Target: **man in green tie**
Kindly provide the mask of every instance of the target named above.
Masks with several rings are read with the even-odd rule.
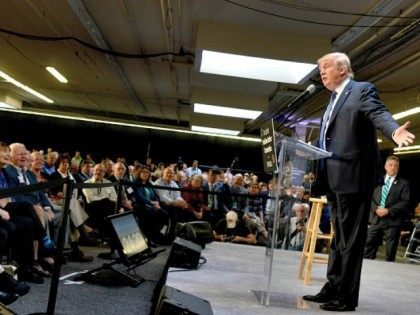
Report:
[[[400,230],[403,219],[409,210],[410,190],[408,181],[398,176],[399,164],[399,159],[395,156],[389,156],[386,161],[385,166],[386,173],[385,178],[385,184],[375,189],[371,207],[370,221],[370,225],[364,254],[364,258],[375,259],[378,248],[383,242],[384,238],[386,245],[386,261],[395,261],[396,254],[399,240]]]

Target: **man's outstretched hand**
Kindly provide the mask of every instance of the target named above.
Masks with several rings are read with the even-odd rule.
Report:
[[[398,147],[406,146],[414,142],[415,135],[411,133],[407,130],[410,126],[410,122],[409,121],[394,131],[392,138],[393,138],[394,142],[398,144]]]

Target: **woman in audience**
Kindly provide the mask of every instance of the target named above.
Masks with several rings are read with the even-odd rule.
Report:
[[[137,186],[133,186],[133,192],[128,197],[133,201],[134,211],[139,219],[142,229],[145,234],[152,243],[157,242],[163,242],[163,235],[166,235],[169,230],[170,222],[168,212],[161,207],[158,197],[153,187],[150,177],[151,173],[149,168],[145,165],[140,167],[137,173],[137,177],[133,183]]]
[[[70,216],[71,222],[69,238],[70,244],[77,257],[78,254],[82,255],[77,247],[78,237],[78,233],[74,230],[77,229],[81,235],[79,242],[84,245],[91,246],[97,246],[100,242],[95,238],[87,233],[92,232],[92,228],[85,225],[85,221],[89,218],[87,214],[81,205],[78,199],[78,190],[74,188],[70,201]],[[69,172],[70,158],[68,154],[60,154],[56,161],[56,171],[50,175],[50,180],[55,180],[69,177],[68,178],[74,182],[75,182],[73,175]],[[61,212],[63,205],[64,197],[64,185],[53,187],[50,190],[50,198],[58,211]]]
[[[199,220],[206,220],[206,212],[208,211],[208,207],[204,201],[202,186],[202,179],[200,175],[194,175],[191,179],[189,184],[183,187],[191,191],[182,192],[181,194],[183,198],[186,202],[188,206],[184,210],[180,215],[179,221],[184,222],[194,221]]]

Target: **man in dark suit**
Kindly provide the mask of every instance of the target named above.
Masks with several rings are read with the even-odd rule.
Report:
[[[330,102],[322,118],[319,141],[319,147],[333,153],[331,157],[320,161],[319,166],[317,183],[320,187],[320,192],[326,194],[331,212],[331,221],[335,232],[330,251],[327,273],[328,281],[317,295],[306,295],[303,299],[324,304],[319,307],[326,311],[354,311],[358,304],[361,271],[370,205],[374,188],[378,186],[383,179],[380,175],[380,167],[376,129],[380,129],[385,136],[400,146],[413,143],[414,135],[408,132],[409,122],[400,127],[396,122],[380,100],[376,89],[372,83],[352,81],[353,74],[348,56],[342,53],[329,53],[318,60],[321,78],[325,87],[332,92]]]
[[[203,184],[202,188],[204,192],[204,199],[205,203],[209,210],[205,216],[205,220],[209,221],[213,227],[222,219],[224,219],[225,215],[230,209],[232,205],[232,200],[230,194],[230,187],[225,183],[220,180],[221,171],[218,166],[214,165],[208,172],[208,181]],[[207,192],[214,192],[219,194],[212,194]]]
[[[376,187],[371,205],[370,224],[364,255],[364,258],[375,259],[378,248],[382,243],[385,235],[386,249],[386,261],[395,261],[395,258],[397,250],[402,222],[408,210],[410,197],[410,190],[408,181],[398,176],[399,164],[399,159],[395,156],[389,156],[386,161],[385,166],[386,173],[385,180],[385,185]]]

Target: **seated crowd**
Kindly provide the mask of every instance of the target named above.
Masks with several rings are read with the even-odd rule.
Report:
[[[69,200],[70,215],[65,237],[66,261],[91,262],[94,258],[83,253],[79,246],[97,246],[110,235],[104,220],[109,215],[126,211],[133,211],[151,246],[158,244],[170,244],[175,236],[175,227],[178,222],[207,221],[212,226],[216,241],[250,244],[266,244],[270,239],[270,228],[275,200],[276,183],[271,179],[269,183],[259,182],[256,174],[231,173],[230,169],[223,170],[215,165],[207,170],[201,170],[196,159],[189,168],[183,161],[167,165],[163,163],[154,164],[150,158],[143,165],[136,160],[133,165],[127,165],[124,158],[118,158],[115,163],[109,157],[96,164],[90,154],[84,159],[78,150],[73,157],[66,153],[60,154],[49,149],[45,156],[43,151],[28,151],[24,144],[19,143],[7,144],[0,141],[0,190],[47,182],[67,178],[77,183],[94,184],[103,183],[111,185],[101,188],[74,189]],[[55,254],[58,231],[62,218],[65,190],[63,185],[41,190],[0,199],[0,247],[1,255],[16,262],[18,266],[17,281],[0,267],[0,303],[9,304],[28,292],[30,288],[27,282],[41,284],[49,276],[56,260]],[[295,250],[302,250],[306,221],[309,211],[309,192],[303,188],[310,188],[312,178],[308,175],[302,188],[297,190],[286,189],[280,211],[280,221],[278,233],[278,247]]]

